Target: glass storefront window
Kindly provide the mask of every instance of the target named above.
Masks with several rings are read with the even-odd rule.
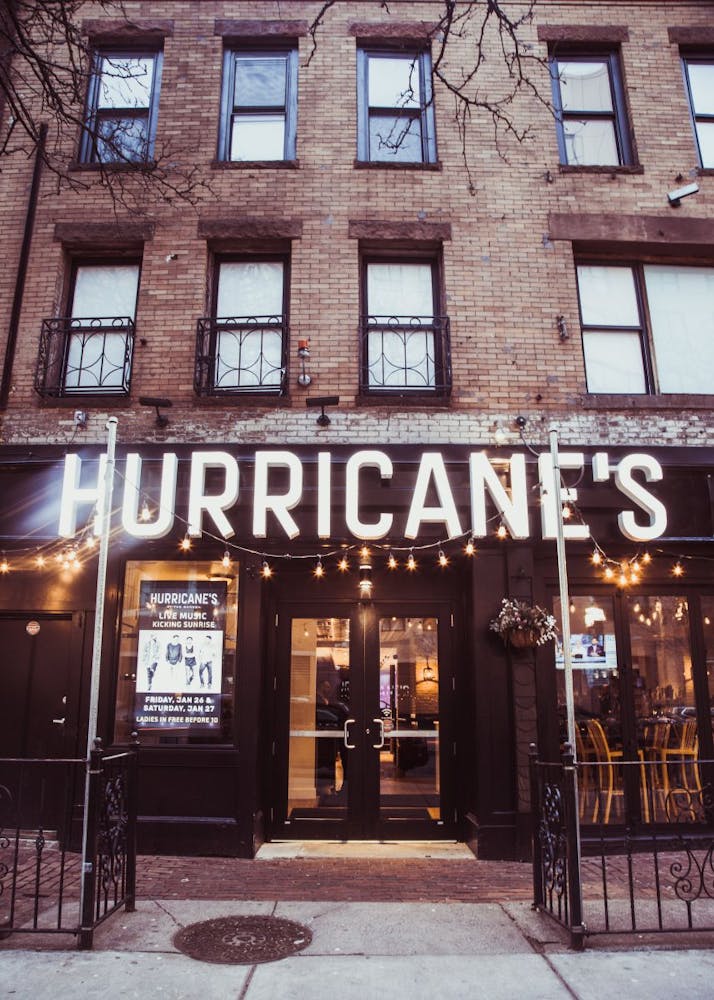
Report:
[[[236,649],[237,619],[237,564],[229,574],[219,562],[156,561],[127,561],[125,575],[118,666],[114,742],[129,742],[132,731],[138,732],[141,745],[181,745],[232,741],[234,707],[233,672]]]

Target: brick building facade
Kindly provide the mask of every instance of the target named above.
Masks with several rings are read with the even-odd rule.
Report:
[[[562,731],[562,672],[551,643],[524,652],[503,644],[487,627],[507,594],[559,611],[555,546],[548,516],[548,430],[556,427],[575,516],[568,545],[575,655],[592,659],[576,675],[585,754],[593,718],[616,749],[635,760],[656,718],[667,719],[674,741],[695,718],[698,753],[714,757],[709,716],[712,615],[714,296],[714,33],[711,2],[539,3],[520,33],[535,61],[527,73],[550,108],[525,86],[511,108],[521,143],[474,110],[462,141],[452,97],[431,73],[440,3],[337,3],[319,26],[315,51],[308,31],[316,3],[129,2],[126,24],[87,6],[85,28],[97,57],[85,112],[97,135],[72,139],[74,191],[41,173],[21,302],[16,286],[31,194],[33,158],[8,157],[0,177],[4,220],[0,315],[16,336],[5,355],[0,451],[5,500],[0,526],[9,570],[0,580],[0,625],[16,654],[4,755],[82,753],[94,604],[93,556],[80,571],[36,568],[37,553],[71,560],[93,510],[108,416],[118,418],[117,504],[108,575],[99,724],[104,741],[124,744],[135,729],[142,743],[141,843],[157,849],[251,855],[261,839],[281,836],[446,836],[467,839],[483,856],[523,853],[528,835],[526,755],[529,742],[555,754]],[[131,162],[157,150],[195,168],[201,185],[195,207],[131,184]],[[94,183],[100,161],[113,160],[111,129],[136,206],[129,210]],[[504,92],[505,66],[490,28],[480,78],[489,94]],[[212,600],[219,629],[175,617],[180,588],[192,608]],[[468,29],[446,47],[446,73],[471,65],[474,41]],[[76,531],[59,532],[60,496],[76,515]],[[29,682],[22,667],[43,638],[37,675]],[[63,725],[29,723],[29,703]],[[177,642],[164,643],[160,615],[176,626]],[[313,397],[335,397],[322,424]],[[164,646],[181,645],[180,680]],[[47,681],[60,648],[62,681]],[[152,668],[151,634],[163,640]],[[129,67],[124,95],[115,67]],[[78,455],[76,482],[65,456]],[[193,623],[197,652],[185,649]]]

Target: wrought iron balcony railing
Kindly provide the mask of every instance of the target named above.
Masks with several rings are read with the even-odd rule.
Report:
[[[35,382],[36,391],[43,397],[63,397],[79,395],[107,395],[128,396],[136,325],[131,317],[57,317],[43,320]]]
[[[288,328],[282,315],[245,317],[206,317],[198,319],[197,328],[195,370],[195,390],[198,395],[266,394],[285,395],[287,388],[287,352]]]
[[[449,319],[445,316],[388,316],[370,315],[360,317],[360,336],[361,391],[363,395],[407,395],[422,393],[449,397],[452,384]]]

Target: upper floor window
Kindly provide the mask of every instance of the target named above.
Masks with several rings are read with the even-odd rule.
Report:
[[[287,346],[288,329],[287,324],[286,280],[287,260],[283,258],[255,258],[249,259],[221,260],[217,263],[212,316],[198,320],[196,364],[196,391],[200,394],[249,393],[254,392],[283,394],[286,388]]]
[[[87,124],[84,133],[81,157],[84,162],[117,163],[141,163],[151,159],[155,135],[160,86],[162,54],[158,52],[143,52],[104,51],[96,53],[88,95]]]
[[[615,53],[600,55],[559,55],[551,59],[554,104],[557,116],[558,142],[561,163],[571,165],[619,165],[632,163],[632,156],[619,60]]]
[[[222,106],[219,140],[219,158],[228,161],[265,161],[294,159],[296,155],[297,75],[298,70],[297,49],[283,51],[247,50],[227,50],[224,57]]]
[[[411,52],[358,49],[358,160],[365,161],[395,163],[436,163],[436,145],[431,80],[431,59],[428,52]]]
[[[67,316],[43,320],[36,388],[44,396],[64,396],[80,394],[128,395],[135,333],[135,317],[140,271],[140,262],[108,261],[99,263],[77,263],[73,268]]]
[[[714,58],[693,58],[684,59],[684,65],[690,105],[695,131],[700,163],[703,168],[714,168]]]
[[[448,395],[451,385],[449,331],[448,318],[438,314],[439,288],[437,264],[430,260],[364,260],[363,299],[365,308],[361,324],[362,392],[386,394],[424,392]]]
[[[661,264],[630,265],[608,264],[580,264],[577,269],[583,344],[588,391],[594,393],[714,393],[714,268]]]

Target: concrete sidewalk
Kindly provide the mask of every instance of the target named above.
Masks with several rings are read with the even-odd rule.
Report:
[[[481,997],[491,1000],[579,998],[589,1000],[618,996],[641,1000],[704,1000],[714,994],[714,935],[634,940],[596,939],[585,953],[570,952],[567,937],[551,920],[533,912],[527,903],[443,903],[168,900],[141,901],[135,914],[118,913],[96,931],[94,952],[77,952],[72,938],[31,938],[17,933],[0,943],[0,995],[22,1000],[73,1000],[94,997],[111,1000],[156,996],[170,1000],[316,1000],[363,1000],[383,996],[393,1000],[432,1000]],[[257,914],[281,916],[307,925],[313,933],[312,943],[296,956],[256,966],[216,965],[190,959],[177,951],[171,939],[182,926],[218,916]]]

